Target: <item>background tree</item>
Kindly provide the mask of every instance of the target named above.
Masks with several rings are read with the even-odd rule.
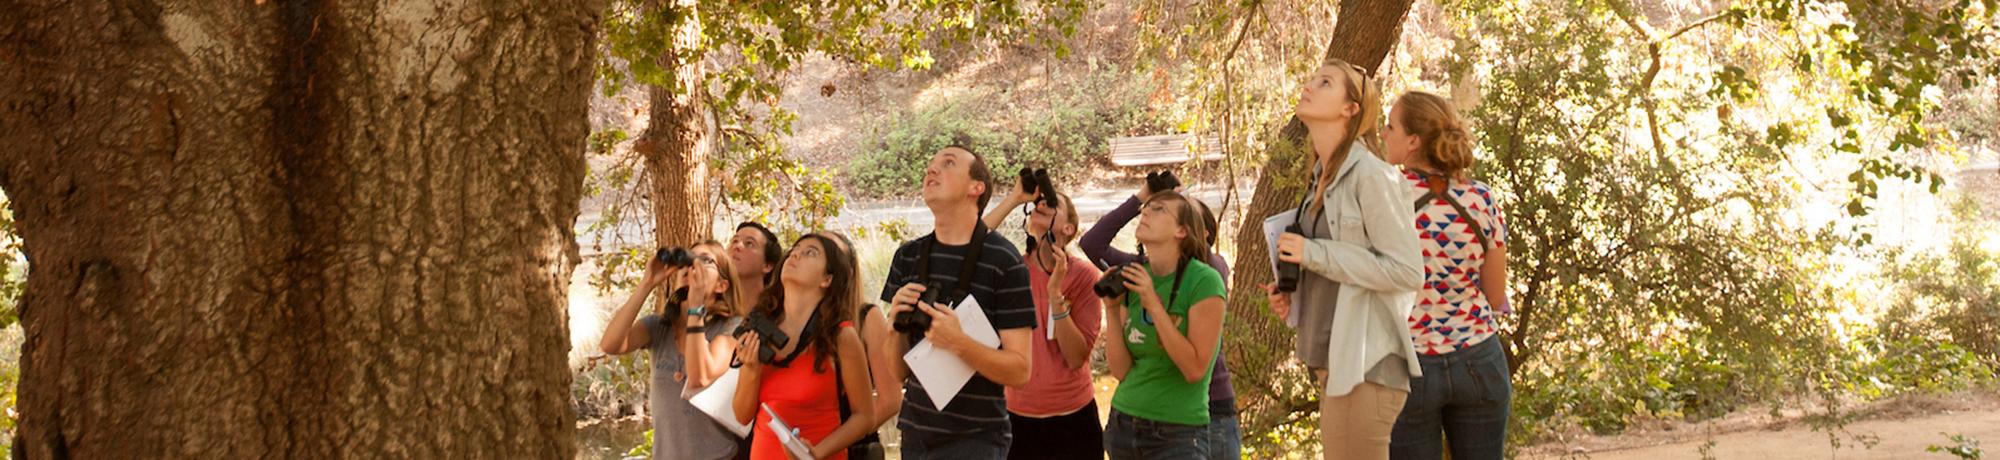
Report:
[[[1186,112],[1185,130],[1221,137],[1230,154],[1223,177],[1261,168],[1256,193],[1236,216],[1235,267],[1267,266],[1259,220],[1292,205],[1302,184],[1273,174],[1306,168],[1295,140],[1274,122],[1288,117],[1298,80],[1325,54],[1375,69],[1387,98],[1410,88],[1451,94],[1479,137],[1475,176],[1496,188],[1509,224],[1516,315],[1501,319],[1517,373],[1516,436],[1533,437],[1553,426],[1615,431],[1637,416],[1704,418],[1778,398],[1881,393],[1872,382],[1885,374],[1930,375],[1991,374],[1948,341],[1929,337],[1875,340],[1872,325],[1841,322],[1850,294],[1835,266],[1844,252],[1876,252],[1865,217],[1884,180],[1921,184],[1936,192],[1954,155],[1957,136],[1981,134],[1932,122],[1961,89],[1993,85],[1994,10],[1990,2],[1754,2],[1694,5],[1562,1],[1446,2],[1415,4],[1417,35],[1395,31],[1410,3],[1297,0],[1184,6],[1173,2],[1145,2],[1149,57]],[[1252,449],[1293,451],[1312,424],[1316,393],[1290,356],[1292,331],[1268,314],[1257,291],[1239,288],[1232,296],[1228,359],[1235,369],[1277,369],[1236,379]],[[1267,270],[1238,270],[1233,286],[1255,286],[1270,279]],[[1884,369],[1892,356],[1917,355],[1931,364]],[[1837,218],[1812,217],[1828,199],[1846,203]],[[1325,29],[1299,26],[1338,15],[1328,47]],[[1933,291],[1984,292],[1974,285]]]
[[[606,17],[606,47],[617,60],[598,67],[609,94],[631,81],[647,85],[649,122],[630,150],[639,161],[621,158],[596,189],[614,193],[627,187],[646,196],[617,198],[613,203],[646,203],[642,206],[611,206],[596,229],[613,230],[626,217],[650,213],[655,241],[672,243],[711,238],[711,221],[718,208],[727,207],[758,218],[781,213],[789,218],[773,224],[782,229],[817,229],[838,212],[845,200],[833,188],[828,171],[810,172],[784,150],[777,137],[790,134],[795,115],[780,105],[783,85],[791,70],[810,56],[823,55],[861,68],[922,70],[934,65],[932,49],[983,39],[1029,40],[1070,34],[1086,3],[1081,0],[1017,1],[779,1],[621,0],[613,2]],[[605,141],[623,141],[624,133],[605,133]],[[1059,42],[1051,41],[1052,53],[1066,53]],[[610,270],[599,278],[608,284]]]
[[[569,458],[574,452],[563,315],[568,274],[577,261],[572,226],[585,172],[582,153],[600,7],[595,1],[516,1],[470,2],[260,2],[8,2],[0,30],[0,177],[32,267],[20,305],[25,332],[16,453],[33,458],[323,458],[340,456],[442,458]]]
[[[1226,166],[1258,169],[1255,192],[1237,215],[1242,216],[1233,241],[1221,243],[1234,248],[1234,272],[1229,306],[1230,320],[1225,356],[1231,369],[1260,370],[1235,372],[1233,379],[1243,411],[1245,436],[1272,440],[1280,451],[1300,438],[1299,428],[1316,415],[1317,396],[1303,367],[1285,364],[1292,356],[1294,331],[1269,312],[1260,291],[1250,287],[1270,282],[1269,264],[1261,231],[1262,218],[1292,207],[1305,182],[1291,173],[1311,167],[1309,157],[1301,148],[1307,130],[1289,111],[1294,94],[1242,95],[1243,80],[1272,79],[1297,80],[1327,59],[1339,58],[1375,72],[1398,41],[1411,0],[1342,0],[1329,16],[1324,2],[1257,1],[1207,6],[1186,10],[1171,1],[1147,5],[1143,12],[1159,32],[1148,38],[1160,66],[1202,70],[1208,77],[1195,76],[1188,89],[1205,104],[1186,128],[1217,133],[1233,154]],[[1323,47],[1300,46],[1319,34],[1301,31],[1326,31],[1324,21],[1332,16],[1331,34]],[[1267,96],[1284,102],[1252,106],[1246,100]],[[1247,134],[1264,126],[1277,132],[1271,136]],[[1270,48],[1245,52],[1245,41],[1255,41],[1251,48]],[[1232,181],[1238,176],[1231,170],[1222,176]],[[1239,52],[1253,63],[1238,63]],[[1245,70],[1261,66],[1278,72]],[[1260,155],[1246,154],[1253,149],[1261,149]],[[1288,446],[1309,449],[1317,445]]]

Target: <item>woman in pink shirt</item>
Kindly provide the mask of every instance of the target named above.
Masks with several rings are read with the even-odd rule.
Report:
[[[1092,290],[1101,273],[1083,258],[1071,256],[1065,248],[1079,233],[1078,218],[1071,200],[1058,192],[1049,197],[1019,187],[984,217],[988,228],[999,228],[1013,210],[1030,203],[1026,228],[1028,239],[1026,255],[1031,291],[1038,319],[1033,335],[1030,382],[1022,386],[1005,388],[1013,440],[1008,452],[1008,459],[1103,459],[1103,442],[1091,379],[1090,356],[1101,330],[1102,305]]]

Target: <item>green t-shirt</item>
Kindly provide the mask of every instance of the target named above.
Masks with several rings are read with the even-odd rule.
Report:
[[[1199,382],[1187,382],[1161,346],[1157,333],[1149,318],[1136,295],[1128,295],[1125,304],[1127,323],[1112,331],[1124,340],[1133,360],[1132,367],[1117,388],[1112,401],[1113,408],[1135,417],[1162,422],[1190,425],[1207,425],[1210,420],[1208,405],[1210,381],[1213,377],[1213,362],[1203,363],[1204,375]],[[1223,280],[1215,269],[1201,261],[1189,261],[1178,298],[1172,297],[1174,274],[1152,277],[1155,289],[1165,308],[1179,331],[1185,336],[1189,330],[1186,319],[1192,306],[1203,300],[1226,296]],[[1214,347],[1219,350],[1219,339]]]

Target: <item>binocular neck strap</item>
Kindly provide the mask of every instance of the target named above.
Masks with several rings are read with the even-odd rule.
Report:
[[[1188,255],[1183,255],[1176,271],[1170,290],[1169,298],[1163,309],[1171,308],[1177,300],[1182,282],[1192,256]]]
[[[955,291],[947,293],[942,298],[960,299],[950,303],[954,306],[966,296],[970,296],[970,287],[978,265],[982,251],[985,246],[984,241],[989,231],[982,222],[977,222],[970,241],[971,248],[962,264]],[[935,231],[924,243],[920,249],[921,253],[916,271],[921,278],[917,282],[929,287],[932,277],[930,261],[937,243]]]
[[[813,333],[816,323],[821,319],[819,309],[815,308],[805,324],[795,338],[792,350],[784,356],[775,360],[769,364],[781,367],[788,367],[808,347],[812,345],[809,335]],[[778,326],[774,321],[773,325]]]

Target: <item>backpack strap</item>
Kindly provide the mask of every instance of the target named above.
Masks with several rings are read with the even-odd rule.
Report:
[[[1478,220],[1468,212],[1467,208],[1449,196],[1449,183],[1442,175],[1418,171],[1418,174],[1425,180],[1428,190],[1414,202],[1414,209],[1420,213],[1435,200],[1443,200],[1457,211],[1459,216],[1466,221],[1475,236],[1476,241],[1482,250],[1489,249],[1487,236]]]

